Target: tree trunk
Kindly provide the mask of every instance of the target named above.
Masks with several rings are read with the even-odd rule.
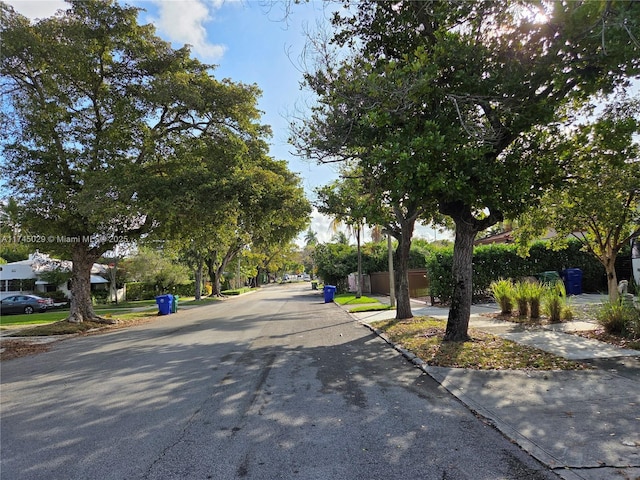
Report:
[[[210,283],[211,283],[212,291],[210,295],[212,297],[217,297],[221,296],[220,277],[220,272],[213,257],[209,257],[206,261]]]
[[[609,257],[601,260],[606,272],[607,280],[609,301],[613,303],[617,301],[619,296],[617,276],[615,268],[615,256],[613,257]]]
[[[463,221],[456,221],[455,240],[454,245],[452,273],[454,281],[454,287],[444,339],[446,341],[469,341],[468,330],[473,291],[472,278],[473,243],[477,232],[473,226]]]
[[[241,250],[238,248],[230,248],[226,253],[219,265],[216,265],[217,252],[207,258],[206,263],[208,268],[212,289],[211,297],[216,297],[221,296],[221,278],[227,265],[237,254]]]
[[[408,275],[408,262],[415,220],[408,220],[401,223],[401,233],[398,239],[398,246],[395,253],[394,263],[396,300],[397,304],[396,311],[396,320],[412,318],[413,316],[411,309],[410,298]]]
[[[198,256],[197,265],[195,272],[195,300],[200,300],[202,296],[203,272],[204,262],[202,258]]]
[[[456,229],[455,234],[452,273],[454,286],[446,329],[444,337],[444,341],[465,341],[469,340],[468,330],[473,294],[472,276],[473,272],[473,244],[476,234],[505,219],[500,211],[493,212],[481,219],[474,218],[472,207],[461,202],[451,202],[440,204],[440,212],[451,217],[454,221]]]
[[[72,249],[72,261],[71,294],[70,313],[67,321],[74,323],[81,323],[85,321],[96,321],[104,323],[115,323],[115,321],[102,318],[95,314],[92,303],[90,278],[93,265],[99,256],[95,254],[90,253],[89,245],[84,243],[76,243]]]

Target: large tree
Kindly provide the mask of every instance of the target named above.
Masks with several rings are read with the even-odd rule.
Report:
[[[242,130],[246,122],[245,108],[255,112],[255,89],[227,81],[218,81],[211,75],[212,67],[192,59],[187,47],[176,50],[156,36],[152,26],[137,24],[139,10],[121,5],[113,0],[72,0],[68,10],[33,23],[4,4],[0,4],[2,51],[0,70],[3,100],[2,131],[3,173],[25,210],[29,228],[42,242],[38,248],[72,258],[73,265],[70,321],[96,320],[90,297],[90,269],[95,260],[121,240],[133,241],[156,225],[154,207],[175,208],[157,200],[175,191],[170,173],[162,168],[163,158],[174,156],[175,148],[188,138],[223,136],[227,129]],[[183,183],[181,193],[189,198],[190,186]]]
[[[334,16],[334,44],[342,48],[336,61],[321,64],[307,76],[307,84],[318,94],[319,104],[297,132],[301,153],[324,162],[356,157],[370,179],[380,179],[390,195],[404,195],[410,203],[430,210],[433,201],[439,213],[451,217],[456,226],[453,269],[454,292],[445,336],[446,340],[467,340],[472,293],[472,245],[477,233],[508,217],[513,217],[538,200],[544,189],[562,177],[557,163],[535,155],[537,146],[530,131],[553,121],[559,108],[570,102],[584,102],[592,95],[626,85],[630,77],[639,74],[640,3],[619,1],[565,2],[516,1],[512,2],[384,2],[364,0],[356,2],[344,1],[344,8]]]
[[[583,248],[600,261],[606,271],[609,297],[612,302],[618,298],[617,277],[615,268],[616,258],[620,250],[629,243],[630,239],[640,234],[640,145],[637,137],[640,133],[640,99],[634,101],[614,102],[595,120],[564,131],[554,131],[547,154],[564,160],[565,179],[561,185],[546,192],[539,206],[526,212],[519,220],[516,236],[522,245],[527,246],[530,241],[552,229],[556,234],[548,244],[555,248],[563,248],[569,238],[575,238],[583,244]]]

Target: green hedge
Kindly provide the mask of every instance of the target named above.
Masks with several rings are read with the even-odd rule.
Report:
[[[126,284],[126,295],[128,301],[143,300],[153,300],[157,295],[166,294],[170,294],[187,297],[188,296],[194,296],[195,292],[195,282],[182,285],[177,285],[163,292],[158,289],[156,285],[152,284],[147,284],[139,282],[130,282]]]
[[[583,291],[588,292],[606,291],[606,276],[603,266],[594,258],[581,250],[580,242],[572,241],[566,249],[559,251],[548,250],[541,241],[531,247],[529,257],[523,258],[517,255],[515,244],[502,244],[479,246],[474,249],[473,270],[473,294],[475,301],[490,295],[489,285],[492,281],[502,278],[510,278],[515,279],[548,271],[555,271],[559,273],[566,268],[580,268],[583,273]],[[430,283],[430,294],[444,301],[449,301],[453,290],[452,270],[453,256],[453,246],[434,250],[427,258],[427,267]]]
[[[357,271],[358,257],[356,247],[351,245],[337,244],[318,244],[313,254],[314,262],[317,269],[317,275],[323,280],[326,285],[332,285],[337,287],[337,293],[348,292],[347,276]],[[386,243],[365,244],[361,249],[362,265],[362,273],[366,274],[388,270],[388,256]],[[409,257],[408,265],[411,269],[426,268],[424,252],[412,248]]]

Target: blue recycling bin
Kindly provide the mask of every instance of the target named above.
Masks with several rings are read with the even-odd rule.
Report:
[[[336,291],[336,286],[326,285],[325,285],[323,290],[325,303],[328,303],[333,302]]]
[[[581,269],[577,268],[569,268],[562,271],[562,277],[567,295],[582,295],[582,283],[583,273]]]
[[[173,299],[173,295],[169,294],[156,296],[156,302],[158,306],[159,314],[162,315],[167,315],[171,313],[172,309]]]

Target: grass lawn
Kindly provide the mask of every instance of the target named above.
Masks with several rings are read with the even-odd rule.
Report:
[[[69,313],[69,308],[25,315],[5,315],[0,318],[0,329],[20,329],[18,336],[41,336],[80,333],[90,330],[109,328],[119,328],[129,326],[144,320],[156,318],[158,313],[156,300],[126,302],[118,304],[102,305],[94,307],[96,314],[104,318],[117,320],[118,324],[114,326],[96,322],[85,322],[81,324],[72,324],[61,321],[66,319]],[[183,306],[193,306],[209,304],[221,299],[206,297],[196,302],[194,297],[180,297],[178,304],[178,310]],[[25,330],[20,327],[32,327]]]
[[[54,310],[41,313],[10,315],[2,315],[0,318],[0,328],[33,325],[56,322],[65,319],[69,313],[69,309],[65,309],[61,310]]]
[[[363,296],[357,299],[355,294],[339,294],[334,296],[334,302],[340,305],[363,304],[373,304],[380,303],[379,301],[373,298]]]
[[[149,306],[155,306],[156,302],[154,298],[153,300],[148,300],[132,301],[122,302],[117,304],[113,303],[106,305],[96,305],[94,308],[97,310],[105,308],[112,309],[127,309],[143,307]]]
[[[257,289],[249,287],[243,287],[241,288],[235,289],[225,290],[221,292],[223,295],[230,295],[228,296],[238,295],[249,292]]]
[[[57,309],[41,313],[10,315],[4,315],[0,317],[0,328],[16,327],[33,325],[48,324],[60,321],[66,319],[69,314],[69,308]],[[94,308],[97,315],[109,318],[126,318],[130,316],[133,308],[146,308],[143,312],[146,317],[155,312],[155,301],[142,301],[140,302],[129,302],[117,305],[113,304],[108,306],[96,306]]]
[[[494,369],[574,370],[591,368],[584,364],[559,357],[549,353],[470,328],[469,333],[473,340],[466,342],[444,342],[443,338],[446,326],[446,320],[440,320],[429,317],[414,317],[415,318],[400,321],[392,320],[373,322],[372,326],[385,334],[393,342],[400,345],[430,365],[435,366],[480,369]]]

